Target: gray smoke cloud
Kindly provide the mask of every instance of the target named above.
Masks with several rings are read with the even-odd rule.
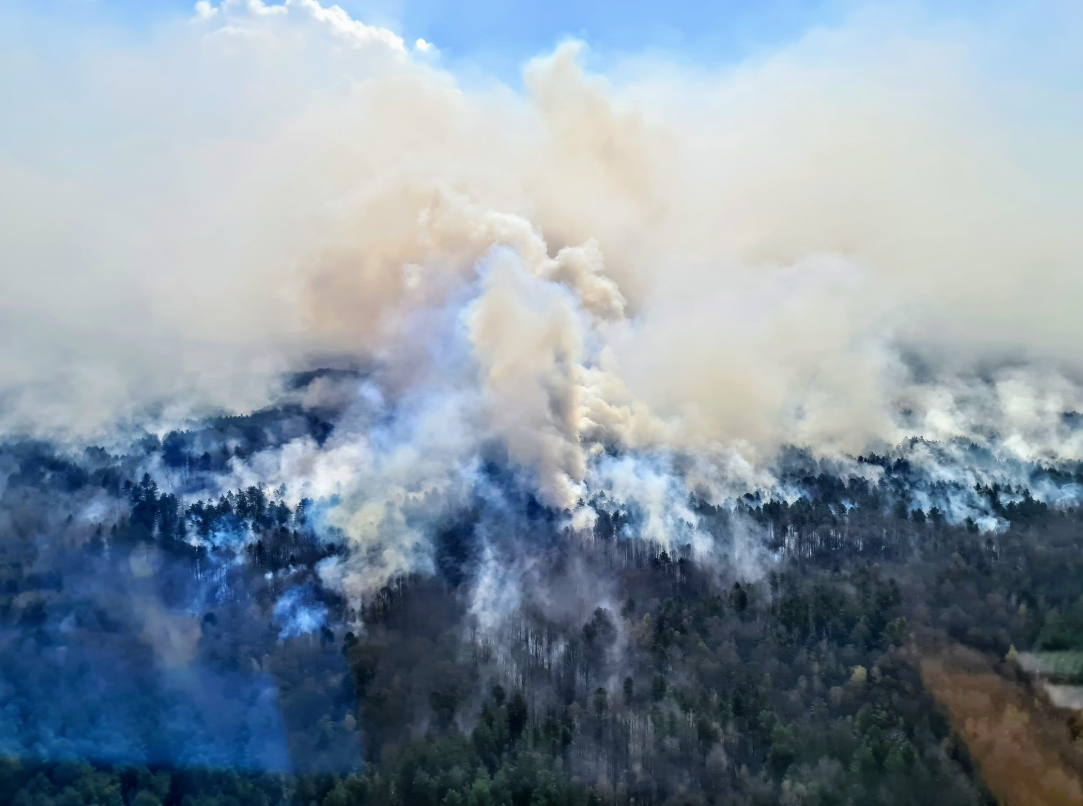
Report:
[[[0,356],[0,428],[3,432],[88,440],[132,425],[161,431],[207,412],[248,410],[283,399],[282,373],[334,355],[376,368],[357,386],[307,389],[349,403],[326,444],[303,436],[232,466],[222,489],[260,483],[320,501],[320,528],[347,537],[354,551],[320,566],[325,583],[361,596],[399,574],[432,569],[431,526],[469,502],[485,458],[499,450],[535,495],[573,530],[591,527],[600,511],[638,509],[643,537],[711,549],[687,503],[691,492],[714,504],[757,489],[781,494],[771,469],[780,449],[792,445],[865,474],[847,457],[912,438],[971,441],[1005,462],[1083,461],[1083,435],[1063,414],[1083,410],[1078,302],[1083,296],[1083,165],[1078,81],[1023,65],[1039,46],[1012,39],[1005,19],[965,27],[871,11],[725,69],[696,68],[656,56],[625,59],[594,73],[584,44],[568,40],[525,66],[523,88],[458,77],[427,42],[414,43],[313,0],[198,2],[192,19],[150,31],[149,41],[48,64],[35,52],[0,55],[9,121],[0,140],[0,333],[12,348]],[[1043,32],[1044,64],[1073,65],[1070,15]],[[503,600],[509,591],[489,580],[478,595]],[[9,68],[19,60],[37,67],[16,83]],[[1005,53],[1020,67],[1005,75]]]

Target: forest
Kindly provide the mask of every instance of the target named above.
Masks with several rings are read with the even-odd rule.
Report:
[[[935,487],[900,457],[860,456],[878,469],[878,481],[837,475],[795,452],[787,478],[802,493],[791,500],[750,495],[717,507],[692,497],[687,508],[723,550],[714,555],[677,541],[667,546],[638,537],[636,511],[603,512],[589,530],[573,530],[494,465],[485,471],[517,507],[504,542],[530,558],[529,590],[495,622],[478,609],[476,593],[487,572],[480,536],[491,527],[479,503],[439,527],[431,572],[399,575],[359,603],[321,585],[318,567],[351,549],[316,530],[317,506],[258,486],[193,497],[230,464],[297,432],[326,433],[318,415],[282,410],[207,423],[220,452],[195,450],[206,438],[188,431],[144,439],[127,455],[93,449],[73,456],[44,443],[20,442],[0,447],[0,491],[0,803],[18,806],[105,804],[112,806],[346,806],[556,806],[560,804],[993,804],[998,799],[922,668],[944,645],[967,648],[999,678],[1026,685],[1011,658],[1026,650],[1083,650],[1083,510],[1042,502],[1025,486]],[[1080,485],[1083,468],[1034,468],[1032,487]],[[992,530],[950,515],[950,501],[962,494],[1001,524]],[[949,502],[921,509],[912,501]]]

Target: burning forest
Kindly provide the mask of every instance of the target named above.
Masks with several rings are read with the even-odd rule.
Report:
[[[1025,19],[1008,7],[948,19],[929,9],[859,7],[718,63],[561,40],[507,74],[436,43],[317,0],[202,2],[134,28],[93,28],[86,8],[50,29],[28,4],[0,14],[0,273],[0,804],[426,806],[1083,803],[1082,715],[1029,676],[1021,657],[1076,661],[1083,651],[1083,206],[1077,13],[1052,3]]]

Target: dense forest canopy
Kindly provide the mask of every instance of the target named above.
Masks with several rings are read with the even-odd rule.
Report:
[[[0,563],[0,753],[0,799],[15,804],[404,804],[993,803],[984,777],[923,678],[922,661],[942,642],[970,647],[1012,681],[1019,673],[1002,659],[1021,651],[1083,651],[1083,515],[1077,507],[1083,467],[996,463],[974,446],[913,442],[842,464],[790,450],[779,462],[776,487],[714,505],[693,495],[678,504],[676,535],[664,544],[650,539],[652,512],[601,497],[587,529],[537,500],[495,453],[478,468],[471,498],[430,524],[434,541],[426,558],[362,596],[351,596],[327,571],[356,561],[358,547],[326,523],[327,500],[289,499],[285,488],[219,486],[260,455],[285,449],[300,436],[320,444],[333,433],[334,412],[286,406],[138,439],[128,449],[67,451],[43,442],[12,441],[0,448],[2,475]],[[930,454],[950,468],[987,468],[974,485],[928,471]]]

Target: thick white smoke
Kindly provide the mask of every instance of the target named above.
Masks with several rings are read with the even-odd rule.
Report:
[[[1053,462],[1083,458],[1083,436],[1063,425],[1063,412],[1083,410],[1083,317],[1083,168],[1078,81],[1048,82],[1035,68],[1007,74],[998,56],[1031,54],[975,29],[868,14],[726,69],[706,70],[650,59],[625,59],[604,75],[589,74],[583,44],[568,41],[525,67],[523,90],[460,78],[440,65],[438,51],[309,0],[198,2],[193,19],[156,30],[149,41],[47,64],[33,51],[0,57],[36,68],[3,83],[8,119],[0,144],[0,329],[9,348],[0,357],[0,428],[10,434],[85,437],[149,416],[161,428],[206,411],[248,409],[275,400],[280,372],[332,354],[369,362],[378,372],[326,446],[302,439],[240,467],[224,485],[257,481],[333,501],[324,522],[352,538],[361,560],[327,565],[326,577],[359,592],[432,561],[424,524],[468,498],[479,461],[499,449],[540,499],[580,527],[592,521],[591,497],[640,507],[649,536],[663,543],[695,522],[684,508],[690,491],[714,500],[770,486],[774,452],[788,444],[834,459],[915,437],[971,439],[1008,459]]]

